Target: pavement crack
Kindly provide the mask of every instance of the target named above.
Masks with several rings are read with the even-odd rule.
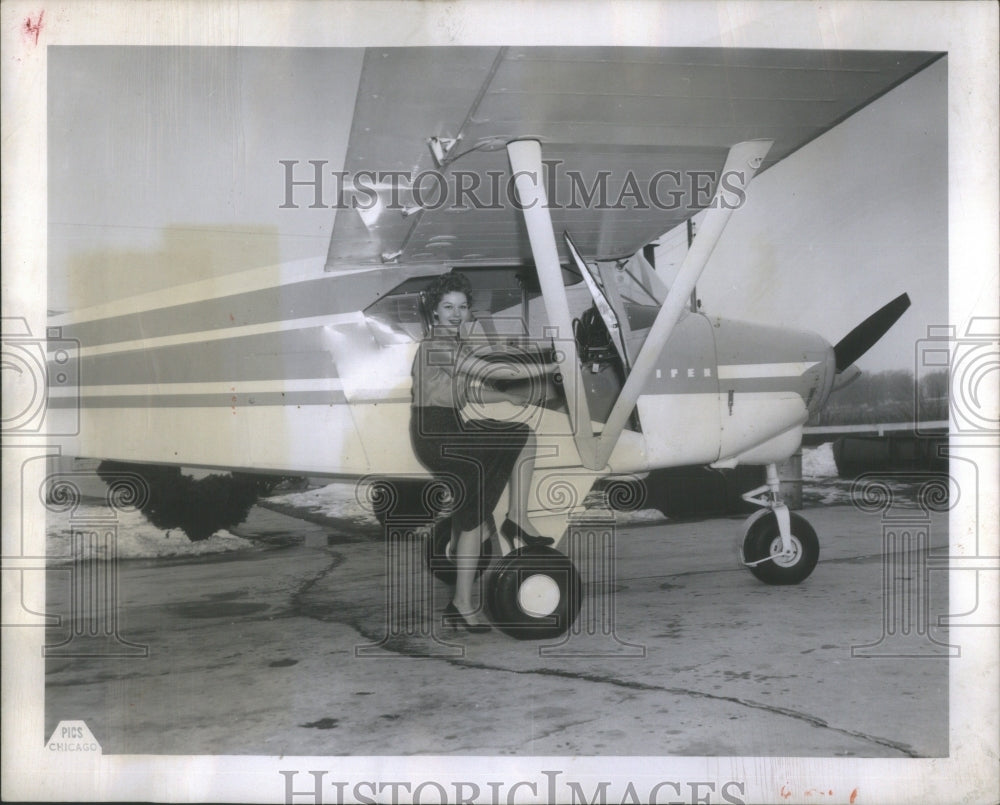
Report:
[[[817,728],[824,729],[891,749],[911,758],[917,758],[921,756],[907,746],[881,737],[832,725],[825,720],[804,712],[739,697],[719,695],[693,689],[655,685],[636,681],[619,679],[605,675],[570,672],[547,668],[526,670],[511,669],[455,658],[447,658],[447,662],[465,667],[482,670],[503,671],[518,674],[535,674],[615,686],[633,690],[658,692],[735,704],[808,723]]]
[[[289,598],[291,610],[296,613],[300,613],[310,617],[316,617],[318,613],[314,612],[315,605],[306,599],[314,586],[322,581],[332,572],[342,565],[346,560],[345,555],[337,552],[329,552],[330,563],[310,577],[304,580]]]
[[[906,745],[860,731],[835,726],[823,719],[801,711],[738,697],[715,694],[688,688],[671,687],[612,677],[607,675],[572,672],[549,668],[521,670],[469,660],[467,657],[452,657],[440,656],[435,658],[454,666],[469,670],[484,670],[526,675],[539,675],[613,686],[630,690],[657,692],[706,700],[730,703],[807,723],[816,728],[823,729],[890,749],[907,757],[915,758],[922,757]],[[402,655],[421,656],[407,640],[383,640],[377,641],[384,650]],[[341,622],[348,623],[361,635],[375,639],[377,635],[364,628],[361,622],[338,618]],[[338,561],[304,585],[301,594],[337,566]]]
[[[826,731],[887,749],[904,757],[917,758],[922,756],[907,744],[861,731],[833,725],[824,719],[805,711],[737,696],[719,694],[693,689],[618,678],[608,675],[550,668],[515,669],[485,662],[471,660],[466,656],[445,656],[437,651],[428,653],[428,640],[435,644],[432,648],[439,649],[444,644],[434,629],[426,630],[411,623],[399,624],[386,618],[377,622],[371,620],[371,602],[346,596],[337,586],[318,595],[316,587],[347,560],[344,554],[335,553],[331,563],[303,582],[291,598],[293,610],[309,617],[341,623],[356,631],[358,635],[371,641],[371,646],[399,655],[441,660],[457,668],[517,674],[530,674],[589,683],[609,685],[626,690],[652,692],[729,704],[790,719]],[[678,578],[721,572],[717,569],[654,575],[646,578]],[[857,561],[856,557],[841,561]],[[393,630],[405,626],[398,632]]]
[[[574,721],[562,723],[550,729],[531,735],[526,738],[526,742],[537,742],[566,731],[572,728],[591,724],[597,719],[590,718]]]

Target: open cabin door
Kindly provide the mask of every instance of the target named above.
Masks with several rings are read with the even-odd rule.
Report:
[[[676,466],[686,464],[707,464],[719,459],[722,432],[717,414],[720,404],[720,386],[715,338],[711,321],[693,308],[682,315],[657,359],[657,366],[648,379],[626,428],[642,432],[646,461],[651,465]],[[594,338],[578,338],[584,383],[594,420],[604,421],[646,340],[659,309],[670,292],[652,265],[640,252],[627,261],[599,261],[592,265],[583,260],[570,235],[565,235],[567,247],[594,300],[594,306],[579,320],[590,327],[603,324],[604,352]],[[613,359],[617,375],[608,367]]]

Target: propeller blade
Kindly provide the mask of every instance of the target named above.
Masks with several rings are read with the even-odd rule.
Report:
[[[839,341],[834,347],[837,373],[841,372],[848,368],[871,348],[895,323],[911,304],[908,294],[904,293],[887,304],[870,316]]]

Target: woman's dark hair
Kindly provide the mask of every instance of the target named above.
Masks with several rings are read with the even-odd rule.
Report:
[[[435,277],[425,291],[426,296],[427,310],[432,313],[437,307],[443,297],[450,292],[459,292],[463,293],[471,306],[472,301],[471,284],[466,276],[455,271]]]

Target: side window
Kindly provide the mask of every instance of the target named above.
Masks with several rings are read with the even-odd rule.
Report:
[[[371,305],[364,313],[370,329],[377,342],[383,346],[422,340],[426,326],[420,291],[412,290],[398,293],[396,289]]]
[[[522,290],[518,269],[508,267],[500,268],[478,268],[466,272],[472,284],[473,319],[476,323],[475,329],[494,338],[522,338],[526,333],[527,303],[539,296],[538,290]],[[428,331],[430,314],[425,309],[423,293],[435,276],[412,277],[391,290],[363,311],[369,328],[379,346],[409,343],[421,340]]]

